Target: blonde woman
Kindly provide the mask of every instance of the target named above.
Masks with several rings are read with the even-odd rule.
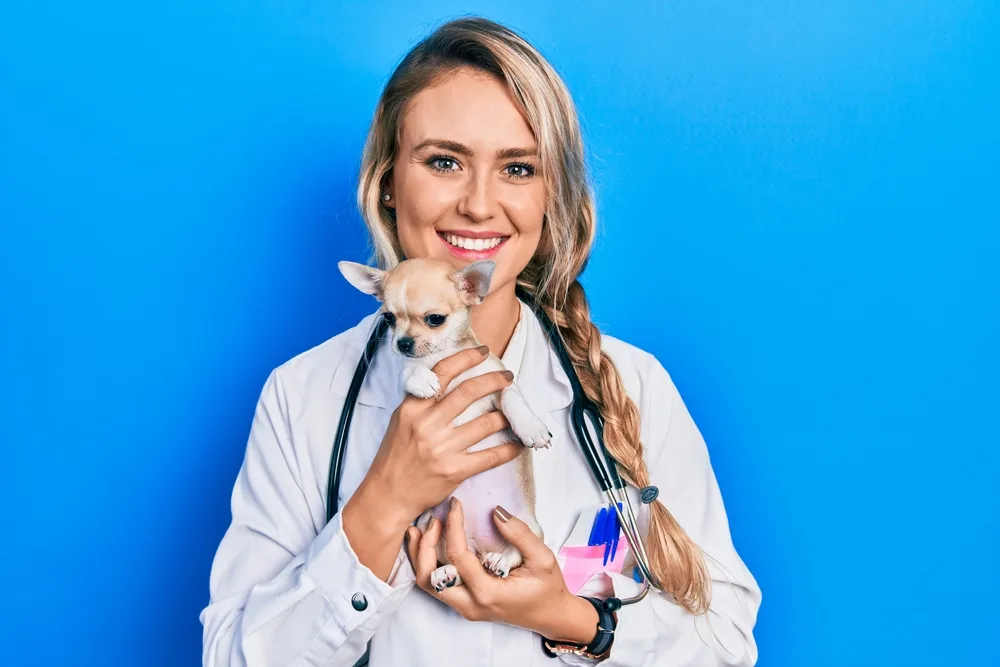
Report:
[[[511,370],[553,432],[553,447],[533,457],[537,518],[544,531],[544,543],[516,518],[497,511],[497,527],[525,554],[525,563],[507,578],[479,577],[440,591],[430,586],[434,543],[444,528],[437,521],[422,534],[412,523],[423,510],[445,500],[466,477],[508,462],[525,450],[514,444],[498,447],[485,459],[464,451],[485,434],[507,427],[499,412],[483,418],[481,431],[455,430],[440,413],[442,402],[400,394],[399,359],[386,345],[379,350],[357,399],[338,499],[341,510],[327,523],[325,512],[331,447],[350,383],[377,314],[275,369],[263,387],[232,500],[232,520],[211,568],[210,603],[203,613],[205,667],[303,665],[441,666],[578,664],[691,666],[754,665],[757,653],[753,632],[761,591],[732,545],[725,509],[703,440],[665,369],[648,353],[599,332],[590,320],[586,296],[578,280],[592,248],[596,218],[573,101],[558,75],[531,45],[502,25],[474,17],[445,24],[413,49],[395,70],[378,103],[363,156],[358,197],[380,268],[391,268],[403,258],[442,258],[458,268],[485,256],[497,262],[487,298],[472,310],[472,327],[481,341]],[[584,509],[603,501],[569,427],[570,385],[533,311],[517,297],[519,285],[559,328],[582,386],[605,420],[605,442],[630,486],[658,590],[614,613],[612,642],[595,653],[600,611],[582,596],[569,593],[554,556]],[[587,586],[587,597],[629,597],[640,588],[630,576],[598,574]],[[442,384],[483,360],[476,350],[466,350],[437,364]],[[511,378],[494,372],[467,386],[466,403],[505,386]],[[651,504],[640,503],[637,490],[654,484],[661,493]],[[449,515],[447,530],[462,534],[460,509]]]

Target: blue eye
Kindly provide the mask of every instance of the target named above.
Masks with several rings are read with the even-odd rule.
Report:
[[[522,179],[532,177],[535,173],[535,169],[532,165],[524,163],[516,163],[508,165],[505,169],[510,177],[517,179]]]
[[[427,325],[433,328],[441,326],[446,320],[446,316],[439,314],[430,314],[425,317],[424,320]]]
[[[457,161],[450,157],[446,156],[433,156],[427,163],[434,170],[443,172],[456,171]]]

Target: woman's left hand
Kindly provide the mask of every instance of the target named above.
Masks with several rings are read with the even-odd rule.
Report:
[[[529,528],[523,521],[512,516],[505,522],[501,510],[494,511],[494,521],[500,533],[523,554],[524,562],[505,578],[499,578],[486,571],[478,559],[468,548],[461,503],[453,498],[445,530],[446,556],[458,571],[464,584],[438,591],[431,586],[430,575],[438,566],[435,546],[440,538],[442,527],[440,521],[434,518],[424,533],[412,526],[407,529],[408,551],[418,586],[454,609],[467,619],[500,622],[529,629],[551,640],[588,644],[596,634],[598,615],[588,601],[569,593],[555,555]]]

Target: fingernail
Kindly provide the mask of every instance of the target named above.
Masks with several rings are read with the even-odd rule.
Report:
[[[513,381],[514,375],[511,371],[507,370],[506,369],[503,373],[504,377],[509,381]]]
[[[450,509],[454,509],[457,507],[458,503],[457,498],[453,496],[452,496],[449,503],[450,507]]]
[[[510,520],[511,516],[505,509],[498,505],[495,509],[494,513],[501,522],[505,523]]]
[[[489,347],[486,345],[482,345],[477,348],[477,349],[481,354],[486,355],[489,353]]]

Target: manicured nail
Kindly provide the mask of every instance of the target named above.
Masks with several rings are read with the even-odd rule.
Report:
[[[509,514],[505,509],[498,505],[495,509],[495,514],[500,521],[504,523],[508,522],[512,515]]]
[[[484,355],[488,355],[489,351],[489,347],[486,345],[482,345],[477,348],[477,349],[480,353]]]
[[[514,375],[511,371],[507,370],[506,369],[503,373],[504,377],[509,381],[513,381]]]

